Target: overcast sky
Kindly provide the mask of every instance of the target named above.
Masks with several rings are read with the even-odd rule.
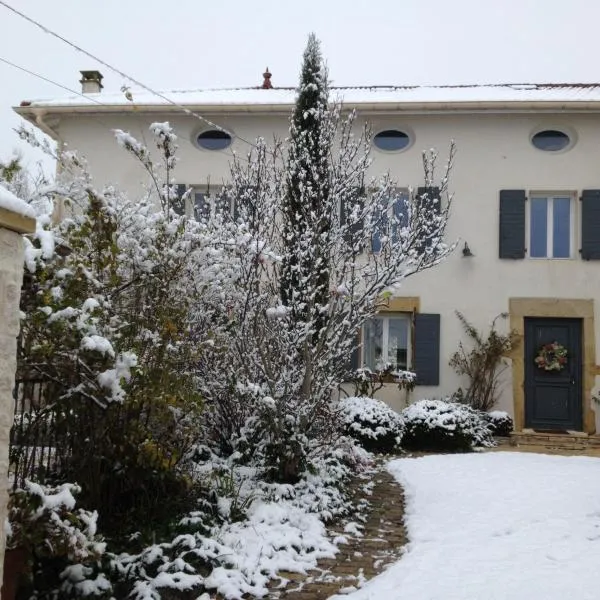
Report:
[[[600,82],[597,38],[600,7],[598,0],[339,0],[87,0],[5,0],[13,6],[153,88],[160,90],[259,85],[264,68],[269,65],[274,85],[296,85],[302,51],[309,31],[315,31],[322,43],[334,85],[373,84],[387,85],[522,82]],[[128,82],[0,6],[0,56],[78,91],[79,70],[99,68],[105,76],[105,91],[115,91]],[[27,151],[12,130],[20,121],[10,107],[23,100],[64,96],[67,92],[0,63],[0,158],[7,158],[19,147],[29,162],[37,160],[35,153]]]

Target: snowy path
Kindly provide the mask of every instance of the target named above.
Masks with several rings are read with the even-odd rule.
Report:
[[[442,455],[391,461],[388,468],[404,487],[406,495],[406,516],[409,541],[407,552],[399,562],[352,594],[332,596],[337,599],[371,600],[597,600],[600,596],[600,458],[569,457],[499,452],[469,455]]]

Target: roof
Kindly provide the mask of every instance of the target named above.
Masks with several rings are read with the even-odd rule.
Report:
[[[332,96],[339,97],[347,104],[396,103],[420,103],[424,104],[436,102],[452,103],[473,102],[600,102],[600,83],[515,83],[509,84],[448,85],[432,86],[350,86],[332,87]],[[266,89],[253,87],[241,88],[182,90],[164,91],[160,93],[175,103],[186,105],[219,105],[223,106],[279,104],[290,105],[294,102],[295,88],[289,87]],[[21,106],[42,107],[81,106],[124,106],[132,104],[123,92],[92,94],[23,102]],[[132,90],[133,104],[146,106],[169,105],[168,101],[149,92]]]

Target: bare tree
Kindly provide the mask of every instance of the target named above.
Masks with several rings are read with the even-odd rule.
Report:
[[[453,249],[443,241],[452,199],[446,190],[455,150],[453,143],[438,188],[434,188],[437,154],[433,151],[424,153],[425,187],[429,191],[408,200],[397,195],[389,175],[367,183],[365,175],[370,164],[371,133],[367,125],[357,135],[355,113],[342,119],[340,103],[329,103],[327,78],[314,37],[309,40],[296,109],[291,121],[290,141],[269,147],[261,139],[246,159],[233,164],[230,194],[238,204],[238,212],[247,229],[247,252],[240,256],[239,294],[229,300],[230,329],[214,360],[203,365],[204,394],[214,407],[213,415],[224,446],[260,455],[274,479],[293,482],[307,464],[308,455],[335,432],[332,393],[346,376],[359,327],[381,309],[402,279],[438,264]],[[378,239],[377,252],[372,251],[372,241]],[[307,91],[311,93],[312,103],[306,100]]]

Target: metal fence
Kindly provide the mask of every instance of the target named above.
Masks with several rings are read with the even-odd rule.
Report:
[[[60,465],[64,460],[68,447],[61,443],[60,415],[56,403],[58,391],[55,385],[46,381],[34,379],[18,379],[15,383],[14,393],[15,405],[15,414],[10,436],[10,449],[9,453],[10,465],[9,474],[12,480],[13,489],[23,486],[26,479],[39,482],[48,481],[58,470]]]

